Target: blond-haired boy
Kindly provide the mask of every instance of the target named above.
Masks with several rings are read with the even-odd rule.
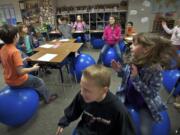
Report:
[[[118,99],[116,96],[109,91],[111,74],[107,68],[101,65],[94,65],[87,68],[83,71],[83,73],[80,84],[80,91],[75,97],[70,105],[64,111],[65,115],[59,120],[58,127],[56,134],[56,135],[60,135],[63,131],[63,129],[67,126],[73,121],[77,119],[81,116],[81,119],[77,126],[75,130],[75,135],[134,135],[135,131],[127,111],[124,106]]]

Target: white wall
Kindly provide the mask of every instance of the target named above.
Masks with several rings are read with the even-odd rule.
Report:
[[[15,11],[17,22],[21,22],[22,20],[21,13],[19,7],[19,0],[0,0],[0,5],[8,4],[12,4],[15,10]]]
[[[129,0],[128,15],[128,21],[132,21],[134,24],[135,29],[136,27],[137,32],[147,32],[152,31],[153,22],[154,18],[155,15],[151,12],[152,7],[151,3],[148,4],[150,4],[148,8],[148,6],[144,6],[143,3],[146,0]],[[142,21],[144,17],[147,17],[148,20],[143,22],[144,21]],[[133,11],[137,11],[137,14],[132,14]]]

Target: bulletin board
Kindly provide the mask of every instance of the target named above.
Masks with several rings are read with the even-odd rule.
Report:
[[[151,0],[152,2],[152,12],[155,13],[165,13],[176,12],[177,8],[180,7],[180,0]]]

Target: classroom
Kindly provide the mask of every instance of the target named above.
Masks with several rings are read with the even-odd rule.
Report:
[[[1,0],[0,3],[0,135],[106,135],[180,135],[180,0],[70,0]]]

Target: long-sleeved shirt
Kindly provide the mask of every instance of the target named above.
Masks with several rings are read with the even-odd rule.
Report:
[[[118,25],[113,26],[107,25],[104,30],[103,34],[103,38],[108,45],[112,46],[119,42],[121,38],[121,27]]]
[[[159,91],[161,88],[162,80],[162,76],[160,66],[157,66],[157,68],[143,67],[139,69],[139,73],[138,75],[134,77],[130,76],[130,72],[131,72],[130,67],[129,65],[124,65],[123,69],[117,74],[122,77],[122,84],[119,86],[116,94],[118,95],[122,102],[125,102],[127,97],[126,96],[128,85],[128,79],[130,78],[134,87],[136,91],[140,93],[146,104],[151,114],[155,121],[161,121],[162,119],[160,112],[166,109],[166,107],[163,102],[160,96]]]
[[[79,21],[81,22],[76,21],[73,26],[73,27],[75,30],[76,31],[84,31],[86,29],[86,25],[84,21]]]
[[[60,24],[59,26],[59,30],[62,34],[63,38],[68,38],[66,39],[72,38],[72,33],[71,35],[72,29],[72,27],[68,24]]]
[[[78,135],[135,135],[135,131],[130,118],[127,111],[124,106],[117,97],[110,92],[108,92],[104,100],[100,102],[85,103],[82,96],[78,93],[69,106],[65,109],[64,114],[65,114],[60,120],[58,124],[59,126],[64,127],[68,126],[70,122],[71,122],[77,119],[81,116],[81,119],[76,128]]]
[[[165,23],[164,25],[162,25],[164,30],[169,34],[172,34],[171,39],[173,45],[180,45],[180,26],[175,26],[173,29],[169,29]]]

